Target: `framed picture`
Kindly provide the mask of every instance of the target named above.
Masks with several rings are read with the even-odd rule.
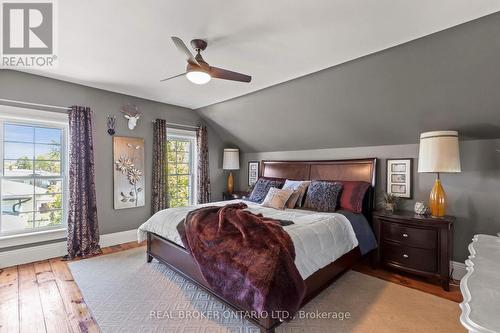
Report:
[[[144,138],[125,137],[113,136],[113,158],[114,198],[114,209],[119,209],[139,207],[145,205],[145,195],[144,164]]]
[[[257,161],[249,161],[248,164],[248,186],[253,186],[257,181],[259,177],[259,167],[260,163]]]
[[[412,159],[387,159],[387,193],[392,194],[398,197],[412,199]]]

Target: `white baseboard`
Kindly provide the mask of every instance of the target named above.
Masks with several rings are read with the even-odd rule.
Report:
[[[66,242],[58,242],[54,243],[28,247],[9,251],[0,252],[0,268],[13,266],[47,259],[62,256],[67,253]]]
[[[137,241],[137,229],[134,229],[130,230],[102,235],[100,237],[100,246],[103,247],[107,247],[133,241]]]
[[[451,261],[452,277],[453,279],[458,281],[462,279],[465,275],[467,273],[466,269],[466,265],[464,263],[453,261]]]
[[[32,246],[8,251],[0,252],[0,268],[8,267],[57,257],[63,256],[67,253],[66,242],[57,242],[48,244]],[[132,229],[132,230],[102,235],[100,237],[100,247],[106,247],[116,245],[137,240],[137,229]]]

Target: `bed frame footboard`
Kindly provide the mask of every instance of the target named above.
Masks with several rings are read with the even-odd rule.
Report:
[[[243,312],[247,311],[225,299],[210,288],[208,284],[204,279],[194,259],[186,249],[154,233],[147,232],[147,243],[146,262],[151,262],[153,258],[166,265],[192,282],[196,285],[217,298],[232,309],[238,312]],[[344,255],[334,262],[316,272],[305,280],[306,286],[306,293],[301,308],[328,287],[339,277],[346,271],[354,266],[362,257],[358,246]],[[275,328],[279,326],[282,322],[276,319],[268,318],[251,317],[247,319],[259,328],[262,332],[269,333],[273,333]]]

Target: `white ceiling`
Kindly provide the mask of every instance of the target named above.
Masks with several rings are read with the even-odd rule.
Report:
[[[500,0],[426,0],[412,1],[390,0],[327,0],[305,1],[274,0],[232,1],[217,0],[169,1],[93,0],[87,1],[66,0],[57,2],[58,16],[58,68],[45,71],[33,70],[29,72],[95,87],[195,109],[243,95],[415,39],[500,10]],[[192,38],[205,38],[210,45],[203,54],[206,61],[212,65],[252,75],[254,80],[248,84],[215,79],[203,86],[193,85],[183,76],[160,84],[159,79],[181,73],[185,68],[185,62],[169,38],[173,35],[180,37],[188,44]]]

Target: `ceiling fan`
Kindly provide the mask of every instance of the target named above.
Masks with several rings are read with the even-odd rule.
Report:
[[[187,63],[186,72],[161,80],[161,82],[175,78],[185,74],[188,80],[196,84],[206,84],[213,78],[223,79],[227,80],[243,82],[251,82],[251,76],[220,68],[211,66],[202,58],[201,51],[204,51],[208,45],[206,41],[199,39],[194,39],[191,41],[191,45],[197,53],[194,58],[188,48],[180,38],[172,36],[172,40],[177,48],[186,58]]]

